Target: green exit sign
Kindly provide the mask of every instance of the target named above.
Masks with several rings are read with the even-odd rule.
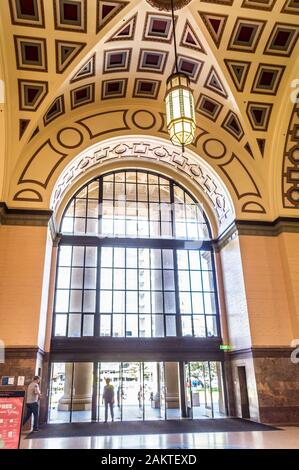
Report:
[[[229,351],[233,349],[234,348],[230,345],[220,345],[220,350],[227,351]]]

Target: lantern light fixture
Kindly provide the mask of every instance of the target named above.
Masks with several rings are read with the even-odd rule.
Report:
[[[178,62],[176,38],[175,28],[174,5],[173,0],[171,0],[172,17],[175,60],[175,72],[167,79],[166,96],[165,98],[166,106],[167,126],[172,144],[182,146],[183,150],[186,145],[191,144],[194,138],[196,128],[194,100],[192,90],[190,86],[190,80],[188,76],[178,70]]]

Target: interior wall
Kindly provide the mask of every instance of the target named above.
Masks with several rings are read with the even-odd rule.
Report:
[[[280,237],[270,236],[248,236],[242,235],[240,238],[240,246],[244,280],[248,310],[252,346],[289,346],[293,338],[293,331],[290,311],[289,298],[284,273],[281,249]]]
[[[39,333],[40,322],[44,315],[43,308],[47,302],[43,295],[44,272],[47,240],[47,227],[18,226],[0,225],[0,232],[0,305],[0,336],[6,347],[15,346],[36,346],[43,347],[43,341]]]

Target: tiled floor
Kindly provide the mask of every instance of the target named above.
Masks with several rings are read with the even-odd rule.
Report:
[[[206,433],[155,435],[143,435],[95,437],[51,438],[53,439],[27,439],[23,436],[21,448],[26,449],[145,449],[149,448],[160,449],[227,449],[231,448],[240,449],[299,449],[299,427],[288,427],[278,431],[267,431],[216,433]]]

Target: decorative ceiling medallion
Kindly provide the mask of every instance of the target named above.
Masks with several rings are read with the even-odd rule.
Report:
[[[244,8],[248,8],[252,9],[261,10],[272,11],[273,8],[277,0],[243,0],[242,7]]]
[[[57,118],[65,113],[64,96],[65,95],[61,95],[55,99],[44,116],[43,120],[44,122],[45,127],[46,126],[51,122]]]
[[[123,40],[134,40],[136,26],[137,14],[134,16],[126,22],[119,28],[117,30],[106,42],[116,41]]]
[[[27,111],[36,111],[41,104],[48,92],[48,82],[32,80],[28,80],[18,79],[19,97],[19,106],[20,110]]]
[[[211,37],[217,48],[219,48],[222,38],[227,20],[228,16],[226,15],[220,15],[212,13],[208,13],[198,12],[209,33]]]
[[[46,40],[43,38],[28,37],[20,36],[14,36],[15,49],[17,66],[17,70],[27,70],[34,71],[47,72],[48,68],[47,61],[47,47]]]
[[[29,142],[33,140],[36,135],[38,135],[40,130],[38,126],[37,126],[33,132],[29,140]]]
[[[20,119],[19,122],[19,140],[21,139],[27,128],[30,122],[30,120],[26,119]]]
[[[70,42],[62,40],[55,40],[56,54],[56,73],[63,73],[66,69],[77,57],[86,45],[86,43],[76,42]]]
[[[226,98],[228,97],[228,95],[222,82],[214,67],[215,66],[212,66],[209,73],[204,85],[204,87]]]
[[[172,16],[165,14],[157,14],[148,12],[146,16],[145,25],[143,36],[143,40],[158,41],[170,43],[172,40],[173,31],[172,24]]]
[[[164,72],[168,56],[168,52],[164,51],[153,50],[141,49],[140,52],[138,64],[138,71],[143,71],[147,72],[150,71],[150,72],[163,74]]]
[[[130,70],[131,57],[132,49],[115,49],[113,50],[109,50],[104,52],[104,58],[103,73],[122,72],[126,72]]]
[[[73,83],[78,81],[81,80],[92,77],[95,75],[95,66],[96,54],[92,54],[94,55],[86,62],[84,64],[73,77],[70,81],[70,83]]]
[[[217,119],[223,107],[223,105],[214,99],[204,94],[200,94],[198,101],[197,100],[196,110],[198,113],[203,115],[215,122]]]
[[[253,84],[251,91],[252,93],[256,93],[272,95],[276,95],[277,91],[285,69],[285,66],[274,65],[266,64],[259,64]]]
[[[254,157],[254,156],[251,148],[249,143],[247,142],[244,146],[245,149],[249,154],[253,159]]]
[[[299,13],[299,4],[298,0],[287,0],[284,5],[281,11],[282,13],[298,15]]]
[[[92,103],[95,99],[95,85],[96,84],[92,83],[91,84],[85,85],[72,90],[71,91],[71,109],[74,109],[78,107]]]
[[[126,95],[128,79],[124,78],[125,79],[107,80],[102,82],[102,100],[113,98],[125,98]]]
[[[97,21],[96,26],[96,34],[111,21],[120,11],[126,7],[130,3],[127,1],[117,1],[107,0],[103,1],[101,0],[97,0],[97,10],[96,17]]]
[[[237,90],[237,91],[241,92],[245,89],[244,88],[249,71],[251,64],[251,62],[244,61],[240,61],[228,59],[224,59],[225,64],[229,72],[232,79]]]
[[[259,43],[260,38],[266,23],[266,21],[258,20],[254,20],[247,18],[237,18],[229,41],[228,50],[232,50],[244,52],[255,52],[257,47]]]
[[[269,122],[271,115],[273,104],[269,103],[248,102],[246,111],[252,127],[254,131],[267,131]]]
[[[157,99],[159,92],[161,84],[162,83],[158,80],[154,80],[139,78],[138,77],[135,81],[134,89],[133,93],[133,97],[138,98],[144,98]]]
[[[291,55],[299,36],[299,24],[295,25],[282,23],[276,23],[274,26],[271,34],[264,51],[264,54],[272,55],[276,55],[289,57]]]
[[[222,127],[232,135],[239,141],[243,138],[244,134],[244,132],[238,117],[234,112],[230,111],[229,111],[224,120],[222,124]]]
[[[181,47],[186,47],[203,53],[206,54],[206,52],[202,44],[194,30],[191,25],[187,20],[185,25],[180,44]]]
[[[146,0],[151,6],[161,11],[171,11],[172,7],[172,3],[171,0]],[[173,0],[173,4],[174,10],[178,10],[183,8],[189,4],[192,0]]]
[[[55,29],[60,30],[70,31],[77,32],[82,32],[86,33],[87,29],[87,0],[53,0],[54,8],[54,17]]]
[[[9,0],[9,4],[12,24],[24,26],[43,28],[45,27],[45,21],[43,0]]]
[[[178,55],[178,72],[179,72],[183,73],[189,77],[190,81],[195,82],[197,82],[198,79],[203,66],[203,61],[199,61],[194,59],[190,57]],[[174,70],[175,72],[175,67]]]

